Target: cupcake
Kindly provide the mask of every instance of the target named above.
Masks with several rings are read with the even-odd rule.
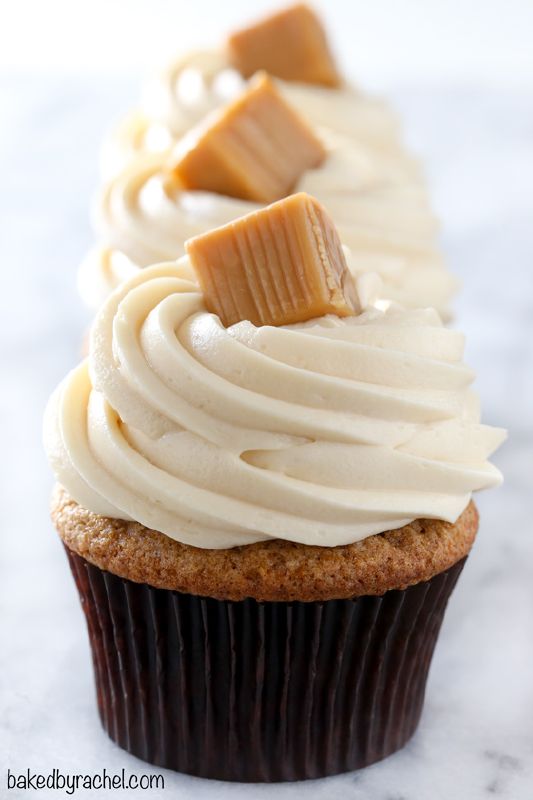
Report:
[[[230,35],[219,50],[196,52],[181,57],[146,88],[144,109],[127,115],[104,148],[104,184],[95,204],[94,225],[99,241],[83,260],[79,274],[79,289],[85,304],[95,311],[120,281],[139,267],[181,256],[186,239],[231,221],[258,208],[249,197],[227,195],[213,187],[184,186],[168,180],[169,168],[184,141],[203,129],[216,111],[231,108],[252,90],[260,72],[270,74],[282,98],[311,126],[327,150],[327,159],[319,166],[309,165],[290,186],[289,192],[305,191],[320,199],[332,216],[345,245],[354,252],[349,264],[354,271],[376,271],[383,280],[383,297],[413,308],[428,306],[436,308],[444,319],[450,319],[450,303],[459,283],[446,269],[437,241],[438,232],[420,165],[405,151],[397,122],[388,107],[347,84],[339,73],[319,19],[306,5],[294,5]]]
[[[383,297],[410,307],[434,306],[446,319],[458,283],[445,266],[437,241],[438,226],[430,206],[421,169],[418,163],[401,151],[384,152],[325,128],[315,129],[271,86],[287,112],[304,124],[325,150],[322,162],[308,164],[287,184],[285,192],[305,191],[320,199],[331,215],[346,246],[351,250],[350,265],[354,272],[377,272],[383,280]],[[237,100],[207,118],[178,143],[172,153],[151,153],[138,156],[120,173],[105,184],[95,204],[94,222],[100,244],[88,254],[81,267],[79,285],[84,301],[93,308],[98,306],[124,275],[124,271],[181,256],[186,239],[229,222],[260,207],[264,202],[242,194],[224,193],[216,183],[208,180],[188,185],[171,178],[173,168],[183,150],[205,135],[206,128],[216,128],[221,118],[233,114],[235,108],[250,100],[266,80],[256,78]],[[265,139],[273,143],[265,166],[275,173],[278,144],[271,130],[264,130]],[[214,175],[214,170],[205,168],[203,174],[208,178]]]
[[[479,521],[471,492],[500,483],[501,475],[486,459],[503,439],[503,431],[480,424],[478,404],[470,389],[474,374],[463,362],[464,336],[445,328],[434,309],[410,310],[374,299],[375,282],[349,273],[338,237],[323,208],[307,195],[296,195],[191,241],[182,260],[139,270],[109,296],[92,325],[89,356],[56,389],[45,415],[45,445],[58,482],[51,513],[66,550],[88,624],[100,717],[109,736],[124,749],[151,763],[199,776],[238,781],[277,781],[320,777],[369,765],[402,747],[416,729],[422,707],[427,674],[446,604],[474,541]]]
[[[130,112],[117,126],[105,143],[102,154],[102,172],[107,177],[111,177],[128,165],[138,154],[164,151],[213,110],[227,104],[244,91],[250,78],[257,71],[267,71],[276,81],[285,98],[316,126],[325,126],[350,137],[383,154],[403,150],[400,126],[395,115],[386,103],[365,93],[343,79],[338,70],[320,21],[310,8],[298,4],[274,14],[230,35],[218,49],[200,50],[181,55],[144,85],[140,109]],[[285,54],[290,55],[290,65],[279,60]]]

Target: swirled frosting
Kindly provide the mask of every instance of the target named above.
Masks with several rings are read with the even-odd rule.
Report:
[[[225,330],[218,317],[207,312],[186,257],[177,263],[158,265],[136,273],[107,299],[92,328],[89,359],[68,375],[50,400],[45,419],[45,444],[57,478],[77,502],[96,513],[115,518],[132,519],[180,541],[205,548],[223,548],[275,538],[332,547],[398,527],[419,516],[455,521],[469,502],[472,491],[499,484],[501,475],[486,459],[504,437],[503,431],[480,424],[478,405],[469,388],[474,374],[462,362],[464,341],[461,333],[444,328],[435,310],[368,309],[356,317],[327,317],[288,327],[256,327],[244,321]]]
[[[138,266],[121,251],[103,246],[95,246],[87,254],[80,266],[78,273],[78,290],[89,308],[97,310],[117,286],[139,270]]]
[[[235,71],[229,67],[223,53],[215,50],[192,51],[172,63],[167,68],[147,81],[143,87],[141,108],[129,114],[119,123],[105,142],[102,154],[102,169],[105,177],[109,177],[117,173],[139,154],[166,150],[209,112],[225,104],[242,93],[248,83]],[[402,150],[400,126],[395,115],[386,103],[363,93],[353,86],[346,84],[336,89],[276,80],[277,85],[287,100],[312,124],[319,128],[325,127],[354,138],[367,146],[381,152]]]
[[[323,165],[304,174],[295,190],[308,192],[320,200],[333,218],[343,241],[352,252],[351,260],[354,271],[377,271],[383,280],[385,297],[411,307],[433,306],[445,316],[457,283],[446,269],[436,243],[437,224],[431,210],[418,164],[403,153],[379,153],[344,136],[323,130],[322,135],[328,154]],[[208,192],[181,192],[169,186],[166,173],[167,153],[150,153],[139,156],[105,185],[96,203],[95,224],[103,246],[85,262],[82,275],[83,298],[92,306],[114,273],[109,264],[118,260],[109,252],[120,251],[135,265],[142,267],[161,261],[176,258],[183,254],[183,244],[188,238],[229,222],[257,208],[253,203]]]
[[[145,84],[143,91],[142,109],[147,119],[164,125],[177,137],[201,120],[207,113],[234,98],[246,88],[246,81],[228,65],[223,52],[203,50],[190,53],[172,63],[164,70]],[[397,147],[400,129],[397,119],[386,103],[369,96],[347,83],[337,89],[276,79],[276,83],[284,96],[312,124],[319,127],[324,126],[356,137],[360,140],[369,142],[372,146]]]
[[[328,148],[328,159],[321,169],[309,171],[294,189],[315,195],[328,209],[346,246],[352,251],[351,261],[356,271],[377,271],[383,280],[385,297],[408,307],[434,306],[445,319],[450,316],[449,307],[458,283],[445,267],[436,242],[436,226],[419,166],[404,150],[397,121],[387,105],[346,84],[334,89],[311,85],[276,81],[282,93],[316,129]],[[232,220],[256,208],[253,204],[209,193],[171,191],[165,181],[165,168],[172,144],[208,113],[241,93],[247,83],[228,66],[224,53],[210,50],[188,53],[151,80],[145,88],[142,109],[127,116],[104,147],[104,171],[108,178],[96,203],[95,225],[101,244],[85,259],[79,281],[84,301],[92,308],[97,308],[106,288],[118,285],[113,275],[121,273],[125,258],[138,267],[181,256],[185,239]]]

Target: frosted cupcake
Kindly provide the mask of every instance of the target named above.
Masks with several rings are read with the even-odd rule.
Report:
[[[122,278],[136,268],[183,255],[183,241],[259,208],[259,198],[244,191],[231,191],[213,180],[214,170],[205,163],[203,175],[196,175],[197,183],[170,179],[173,167],[185,148],[194,148],[210,127],[216,129],[222,118],[236,114],[234,109],[253,102],[262,89],[284,107],[284,113],[299,120],[298,125],[321,143],[325,155],[319,163],[309,162],[280,189],[279,197],[293,190],[306,191],[317,197],[328,209],[340,233],[343,243],[351,250],[350,265],[354,272],[377,272],[383,280],[383,296],[407,306],[415,307],[432,306],[447,318],[457,282],[446,269],[437,244],[437,224],[431,210],[419,165],[403,153],[384,153],[324,128],[320,132],[314,129],[284,101],[271,83],[264,78],[256,79],[238,100],[209,116],[177,145],[172,154],[162,153],[139,156],[121,173],[105,185],[95,206],[95,226],[102,244],[89,254],[81,268],[80,287],[85,301],[92,306],[98,305]],[[254,121],[254,137],[263,136],[271,145],[264,157],[264,171],[275,173],[285,156],[282,146],[275,140],[275,132]],[[250,125],[250,115],[243,114],[242,126]]]
[[[99,713],[106,731],[122,747],[152,763],[197,775],[229,780],[268,781],[318,777],[365,766],[399,749],[415,731],[422,708],[426,678],[446,603],[473,543],[479,523],[471,492],[500,483],[500,473],[486,461],[505,434],[480,423],[478,406],[470,388],[474,375],[463,363],[463,335],[444,328],[437,313],[374,303],[370,277],[352,278],[335,230],[319,203],[299,194],[190,242],[190,258],[138,271],[109,297],[93,323],[89,357],[65,379],[51,398],[45,421],[45,445],[58,482],[51,513],[70,560],[87,619],[95,669]]]
[[[368,147],[385,154],[403,149],[399,123],[387,104],[366,94],[344,80],[338,70],[320,21],[309,7],[299,4],[274,14],[230,35],[224,45],[218,49],[195,51],[181,56],[145,84],[140,110],[132,112],[118,125],[103,148],[102,163],[104,175],[111,176],[119,172],[138,154],[165,151],[211,111],[225,105],[243,92],[249,79],[258,71],[266,71],[276,80],[283,96],[317,127],[323,126],[356,139]]]

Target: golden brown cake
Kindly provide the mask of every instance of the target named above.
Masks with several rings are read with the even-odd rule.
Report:
[[[468,555],[478,530],[478,512],[473,501],[453,524],[439,520],[419,519],[399,529],[382,533],[348,545],[327,548],[277,540],[226,549],[206,550],[183,544],[137,523],[98,516],[79,506],[59,485],[53,495],[52,518],[59,534],[68,548],[99,568],[129,580],[160,588],[224,600],[239,601],[249,597],[259,601],[319,601],[377,595],[429,580],[435,575],[446,570]]]

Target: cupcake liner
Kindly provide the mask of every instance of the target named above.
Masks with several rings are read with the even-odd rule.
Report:
[[[66,548],[88,625],[94,668],[99,712],[103,726],[114,741],[125,750],[153,764],[202,777],[233,781],[262,782],[317,778],[365,767],[401,748],[414,733],[421,713],[428,670],[446,605],[466,559],[428,581],[380,595],[322,602],[293,602],[221,601],[137,584],[97,568]]]

